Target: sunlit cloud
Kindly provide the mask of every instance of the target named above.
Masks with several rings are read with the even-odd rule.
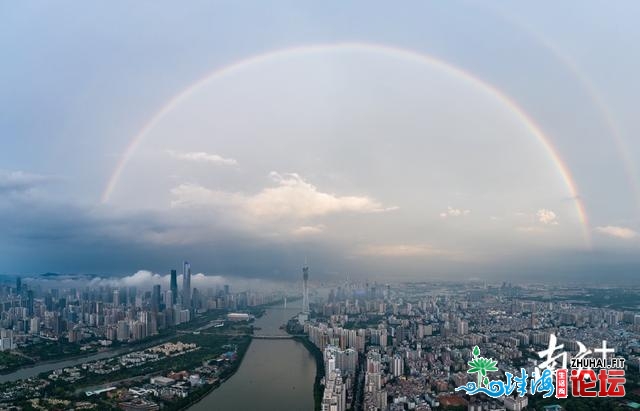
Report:
[[[325,231],[325,226],[321,224],[320,225],[316,225],[312,226],[307,225],[298,227],[292,230],[292,234],[299,236],[307,236],[320,234]]]
[[[450,206],[448,206],[446,211],[441,212],[440,215],[441,218],[455,217],[466,216],[470,214],[472,210],[466,209],[462,209],[454,208]]]
[[[173,196],[172,207],[207,206],[220,206],[231,207],[250,217],[279,219],[277,218],[300,219],[342,212],[365,213],[374,213],[394,210],[397,207],[386,207],[377,201],[365,196],[341,196],[321,191],[315,186],[309,183],[297,174],[293,173],[281,174],[273,171],[270,176],[276,186],[265,188],[255,195],[248,195],[241,193],[233,193],[209,189],[197,184],[182,184],[171,190]]]
[[[632,239],[637,237],[638,233],[630,228],[610,225],[602,226],[596,227],[596,231],[607,236],[622,239]]]
[[[556,213],[550,210],[546,209],[539,209],[536,213],[537,220],[541,223],[547,225],[558,225],[557,217]]]
[[[230,166],[237,165],[237,160],[230,158],[225,158],[217,154],[213,154],[204,152],[187,152],[183,153],[170,150],[165,151],[171,156],[176,159],[187,161],[206,163],[214,164],[219,165],[226,165]]]
[[[356,254],[366,256],[395,257],[444,256],[455,254],[450,251],[439,249],[427,244],[390,244],[386,245],[369,245],[361,247],[357,250]]]

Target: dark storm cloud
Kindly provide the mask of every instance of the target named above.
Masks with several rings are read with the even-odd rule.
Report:
[[[183,260],[190,260],[195,271],[210,274],[220,274],[269,279],[297,277],[299,269],[306,256],[315,262],[330,257],[331,252],[327,249],[315,249],[305,242],[292,243],[273,240],[257,239],[212,223],[207,228],[207,237],[190,237],[190,232],[198,229],[197,224],[185,225],[181,216],[155,212],[137,212],[114,214],[99,209],[84,208],[74,205],[57,203],[51,204],[20,201],[4,207],[0,217],[0,224],[3,228],[3,238],[0,242],[6,251],[0,258],[4,274],[34,274],[52,271],[56,272],[104,275],[127,275],[137,270],[146,269],[161,273],[180,266]]]
[[[139,270],[161,273],[180,267],[182,260],[190,260],[195,271],[211,275],[272,280],[296,280],[306,256],[312,266],[315,281],[325,281],[359,278],[375,281],[442,280],[476,277],[481,279],[520,282],[552,281],[602,283],[609,281],[632,281],[640,270],[640,258],[630,252],[602,250],[591,252],[565,250],[505,255],[496,260],[471,262],[460,259],[456,261],[420,256],[401,256],[397,259],[372,255],[352,255],[345,258],[344,251],[330,244],[297,238],[295,242],[275,237],[261,238],[213,223],[206,227],[207,237],[189,237],[189,233],[199,228],[195,225],[185,227],[182,217],[163,212],[108,213],[104,210],[57,203],[19,201],[4,207],[0,217],[0,224],[3,228],[1,264],[5,275],[53,272],[107,276],[127,276]],[[161,237],[169,233],[168,240]]]
[[[9,194],[0,198],[0,225],[2,229],[0,263],[3,274],[37,274],[48,272],[125,277],[141,269],[161,274],[180,267],[182,260],[190,260],[195,271],[210,275],[271,280],[295,280],[299,278],[300,268],[306,257],[313,268],[314,279],[319,281],[342,280],[348,277],[382,281],[475,278],[533,282],[557,280],[594,283],[606,276],[608,280],[625,281],[633,279],[640,268],[640,261],[631,248],[621,249],[619,244],[614,248],[588,252],[570,249],[556,250],[505,250],[504,254],[485,259],[463,251],[453,254],[428,246],[371,246],[378,238],[365,236],[361,247],[348,247],[336,237],[324,238],[311,229],[313,235],[292,234],[287,231],[279,232],[268,224],[250,228],[229,223],[228,215],[209,208],[183,208],[131,210],[61,201],[49,195],[53,178],[21,172],[7,172],[2,175],[0,189]]]

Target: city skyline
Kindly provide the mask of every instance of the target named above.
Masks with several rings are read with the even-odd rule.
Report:
[[[193,289],[191,307],[172,303],[172,290],[155,283],[159,276],[148,278],[144,287],[92,280],[82,285],[62,281],[56,285],[46,278],[15,278],[11,285],[0,285],[0,355],[14,364],[0,379],[5,405],[65,403],[95,408],[95,403],[110,409],[209,409],[213,405],[227,409],[313,409],[313,403],[325,410],[372,409],[400,411],[409,407],[426,411],[449,405],[490,403],[492,408],[518,411],[545,401],[540,392],[480,399],[457,393],[461,386],[470,391],[477,378],[465,372],[468,358],[489,352],[500,371],[529,375],[539,367],[551,371],[578,358],[592,363],[609,358],[613,364],[633,364],[610,373],[610,377],[625,375],[618,390],[609,390],[602,409],[631,404],[637,399],[639,315],[637,311],[637,287],[541,284],[515,285],[510,283],[470,282],[370,283],[349,281],[321,285],[326,293],[314,287],[311,303],[305,303],[308,288],[292,284],[269,292],[232,288],[227,284]],[[585,398],[575,380],[565,409],[573,409],[575,403],[599,404]],[[309,276],[308,266],[303,265],[303,281]],[[554,349],[560,350],[556,366],[553,362]],[[189,274],[189,264],[183,261],[184,273]],[[173,269],[163,279],[170,283]],[[545,351],[552,360],[542,361]],[[184,405],[181,399],[197,400]],[[287,296],[294,302],[287,308]],[[319,388],[322,395],[310,395]]]

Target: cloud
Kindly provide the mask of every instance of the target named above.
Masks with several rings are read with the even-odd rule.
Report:
[[[637,232],[629,228],[617,226],[607,225],[609,226],[600,226],[595,229],[598,232],[608,236],[623,239],[630,239],[634,238],[638,236]]]
[[[516,231],[527,233],[542,233],[546,230],[539,226],[518,226],[517,228],[516,226]]]
[[[293,230],[292,229],[292,234],[300,236],[316,235],[321,233],[325,231],[325,226],[321,224],[320,225],[310,226],[306,226],[308,225],[298,227]]]
[[[135,287],[140,291],[149,290],[158,283],[163,291],[170,289],[170,276],[168,270],[161,274],[148,270],[143,269],[132,274],[119,277],[114,276],[106,277],[99,277],[80,274],[59,274],[52,276],[25,276],[22,281],[30,286],[39,285],[46,289],[61,287],[67,288],[80,287],[96,288],[101,287],[124,288]],[[192,273],[191,286],[206,294],[208,289],[220,288],[224,285],[229,285],[232,292],[252,290],[266,292],[281,292],[287,288],[287,284],[277,280],[220,275],[212,275],[201,273]],[[182,269],[177,266],[178,282],[179,290],[182,290]]]
[[[197,206],[230,206],[250,217],[276,219],[281,218],[302,219],[341,212],[370,213],[381,212],[393,210],[398,207],[385,207],[380,203],[366,196],[340,196],[333,194],[319,191],[317,187],[307,182],[297,174],[293,173],[282,174],[275,172],[271,172],[270,177],[277,186],[265,188],[255,195],[249,195],[212,190],[196,184],[182,184],[170,191],[175,199],[171,202],[172,207]]]
[[[9,193],[16,193],[25,192],[30,190],[51,180],[51,177],[45,176],[43,175],[27,173],[23,171],[0,171],[0,192]]]
[[[459,209],[448,206],[446,211],[441,212],[440,215],[441,218],[454,217],[466,216],[470,214],[471,210],[465,209]]]
[[[367,256],[398,257],[408,257],[431,256],[440,256],[453,254],[450,252],[435,248],[429,245],[423,244],[391,244],[387,245],[369,245],[360,247],[355,254]]]
[[[125,287],[131,287],[150,288],[154,284],[161,284],[167,286],[169,283],[169,275],[165,275],[165,276],[145,270],[141,270],[131,275],[118,278],[95,278],[90,281],[90,285],[95,287],[100,286]]]
[[[237,160],[230,158],[225,158],[217,154],[212,154],[204,152],[188,152],[184,153],[176,152],[172,150],[167,150],[167,153],[174,158],[181,160],[196,162],[204,162],[219,165],[226,165],[230,166],[237,165]]]
[[[210,205],[216,206],[223,205],[238,206],[242,201],[243,197],[239,194],[225,192],[206,188],[198,184],[190,183],[184,183],[171,189],[171,193],[174,198],[171,203],[171,207],[184,207]]]
[[[531,233],[538,234],[548,232],[550,226],[557,226],[558,224],[556,212],[546,209],[540,209],[533,215],[521,212],[516,212],[514,216],[521,218],[526,217],[528,221],[527,225],[520,225],[515,227],[515,230],[524,233]]]
[[[536,212],[536,216],[539,222],[546,225],[558,225],[557,217],[555,213],[553,211],[546,209],[540,209]]]

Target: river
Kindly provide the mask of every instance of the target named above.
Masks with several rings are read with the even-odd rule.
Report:
[[[315,359],[301,343],[289,339],[277,340],[263,340],[255,339],[251,343],[237,372],[228,380],[189,409],[189,411],[234,410],[277,411],[285,410],[298,411],[314,410],[313,388],[316,372]],[[283,335],[287,332],[278,328],[301,310],[299,300],[287,307],[269,307],[263,316],[255,321],[254,326],[262,328],[255,333],[270,335]]]
[[[63,368],[76,366],[86,362],[95,361],[112,357],[139,349],[148,345],[133,347],[128,347],[112,350],[104,351],[61,361],[57,360],[43,362],[39,364],[22,368],[7,374],[0,375],[0,383],[35,377],[41,373]],[[171,337],[167,337],[162,340],[154,341],[154,344],[158,344],[165,340],[169,339]]]

